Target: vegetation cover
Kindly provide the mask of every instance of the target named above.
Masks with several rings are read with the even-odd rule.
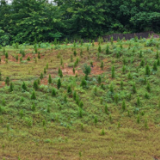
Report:
[[[115,0],[53,0],[58,5],[53,5],[52,3],[48,3],[47,0],[12,0],[12,3],[7,4],[7,0],[0,0],[0,44],[3,45],[15,43],[26,43],[43,42],[54,41],[54,39],[66,39],[93,38],[104,35],[110,33],[133,33],[137,32],[150,31],[159,32],[160,26],[160,1],[158,0]]]
[[[16,43],[0,48],[0,93],[1,97],[0,102],[0,159],[5,160],[9,158],[23,160],[44,159],[42,160],[58,159],[56,160],[65,159],[127,159],[131,160],[140,159],[158,159],[160,156],[159,148],[160,120],[160,101],[159,97],[160,89],[159,81],[160,75],[160,55],[159,51],[160,47],[160,39],[156,39],[152,37],[148,39],[135,37],[130,40],[119,40],[116,42],[111,39],[110,42],[103,42],[100,37],[97,42],[92,41],[88,43],[84,43],[81,41],[70,44],[66,41],[65,43],[61,44],[55,41],[54,44],[50,43],[35,43],[34,45],[18,44]]]

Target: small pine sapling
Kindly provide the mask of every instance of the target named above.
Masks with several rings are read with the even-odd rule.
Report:
[[[8,59],[8,52],[5,53],[5,58]]]
[[[109,113],[107,103],[105,106],[105,113],[108,114]]]
[[[51,75],[49,75],[48,82],[50,85],[52,82],[52,80]]]
[[[51,94],[52,96],[56,96],[56,90],[57,89],[53,88]]]
[[[12,82],[11,81],[9,91],[12,92],[14,88],[14,86]]]
[[[126,105],[125,100],[123,100],[122,105],[122,110],[124,111],[126,109]]]
[[[81,87],[86,88],[87,84],[86,80],[83,78],[80,85]]]
[[[110,39],[111,43],[112,46],[113,44],[113,35]]]
[[[2,73],[0,71],[0,81],[2,81]]]
[[[126,66],[124,64],[122,68],[122,73],[125,74],[126,70]]]
[[[143,67],[144,65],[144,60],[142,59],[140,63],[140,67]]]
[[[145,68],[145,75],[148,75],[149,77],[151,70],[150,72],[150,68],[148,64],[147,64]]]
[[[115,92],[114,91],[113,85],[112,82],[109,88],[111,93]]]
[[[61,85],[61,81],[62,80],[58,79],[57,84],[57,88],[60,89]]]
[[[73,66],[73,74],[75,74],[75,68]]]
[[[140,98],[138,96],[137,101],[137,106],[140,106]]]
[[[102,79],[100,75],[98,77],[98,83],[101,84]]]
[[[101,60],[101,65],[100,66],[103,71],[104,65],[103,60],[102,62]]]
[[[111,73],[111,77],[114,78],[115,78],[115,68],[116,67],[112,66]]]
[[[25,92],[27,90],[27,86],[26,86],[25,82],[23,82],[22,87],[22,88]]]
[[[38,90],[39,86],[38,87],[38,83],[36,79],[33,84],[33,88],[36,90]]]
[[[101,45],[99,45],[98,50],[99,53],[101,53],[102,49],[101,50]]]
[[[5,84],[8,85],[9,85],[10,81],[10,78],[8,77],[6,77]]]
[[[32,100],[35,100],[36,98],[35,90],[34,92],[33,90],[31,97]]]
[[[106,54],[108,55],[110,53],[109,46],[110,45],[107,45],[106,50]]]
[[[42,81],[43,77],[43,73],[41,73],[40,78]]]
[[[148,81],[147,86],[146,88],[148,92],[151,92],[151,87],[149,82]]]
[[[121,90],[123,90],[123,87],[124,85],[122,80],[120,83]]]
[[[72,90],[70,84],[67,88],[67,93],[70,94],[72,93]]]
[[[156,54],[156,59],[159,59],[159,55],[158,50]]]
[[[131,80],[132,78],[132,76],[130,72],[128,74],[128,79]]]
[[[156,71],[157,71],[158,67],[157,66],[157,62],[155,61],[153,65],[153,70]]]
[[[91,72],[91,67],[86,64],[85,63],[83,70],[83,71],[86,76],[85,75],[86,79],[88,79],[88,76]]]
[[[137,92],[135,84],[135,82],[132,86],[132,92],[135,93]]]
[[[83,115],[82,110],[83,109],[79,108],[79,116],[81,119]]]
[[[74,50],[73,55],[76,56],[77,54],[76,50]]]
[[[91,60],[90,65],[92,68],[93,66],[93,62]]]

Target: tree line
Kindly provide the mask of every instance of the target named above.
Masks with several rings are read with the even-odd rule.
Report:
[[[6,0],[0,0],[0,44],[5,45],[15,43],[30,43],[50,41],[67,39],[75,39],[86,38],[90,39],[107,34],[112,33],[130,33],[154,30],[152,31],[158,32],[160,28],[160,0],[97,0],[53,0],[58,5],[53,5],[52,3],[48,3],[47,0],[13,0],[12,3],[7,3]]]

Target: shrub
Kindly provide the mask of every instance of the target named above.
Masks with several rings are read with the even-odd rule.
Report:
[[[80,101],[79,106],[81,108],[83,108],[83,104],[84,105],[82,101]]]

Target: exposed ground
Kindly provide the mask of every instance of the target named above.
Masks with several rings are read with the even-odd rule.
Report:
[[[82,159],[87,160],[113,160],[117,159],[128,160],[158,160],[160,157],[160,135],[160,102],[159,98],[160,90],[160,86],[159,82],[160,78],[160,65],[159,58],[160,40],[152,38],[150,39],[133,39],[129,41],[125,41],[102,43],[85,43],[82,45],[79,43],[67,45],[65,44],[41,44],[34,46],[16,45],[10,46],[0,49],[0,54],[1,58],[0,69],[1,73],[0,90],[1,97],[0,102],[0,159],[27,160],[77,160]],[[83,80],[85,75],[83,71],[85,63],[92,68],[87,80]],[[57,83],[60,77],[62,86],[58,89]],[[33,85],[34,82],[38,82],[39,79],[40,83],[37,89]],[[6,84],[6,76],[10,78],[9,85]],[[30,98],[34,91],[37,99]],[[58,74],[59,67],[62,71],[63,77]],[[26,85],[26,89],[22,88],[23,81]],[[56,95],[52,95],[53,90],[56,90]],[[51,77],[51,83],[49,83],[49,74]],[[82,86],[82,81],[87,83]],[[71,92],[67,93],[70,86]],[[76,50],[77,56],[73,55]],[[41,72],[43,75],[40,81]],[[75,73],[72,72],[75,67]],[[109,49],[107,53],[107,45]]]

